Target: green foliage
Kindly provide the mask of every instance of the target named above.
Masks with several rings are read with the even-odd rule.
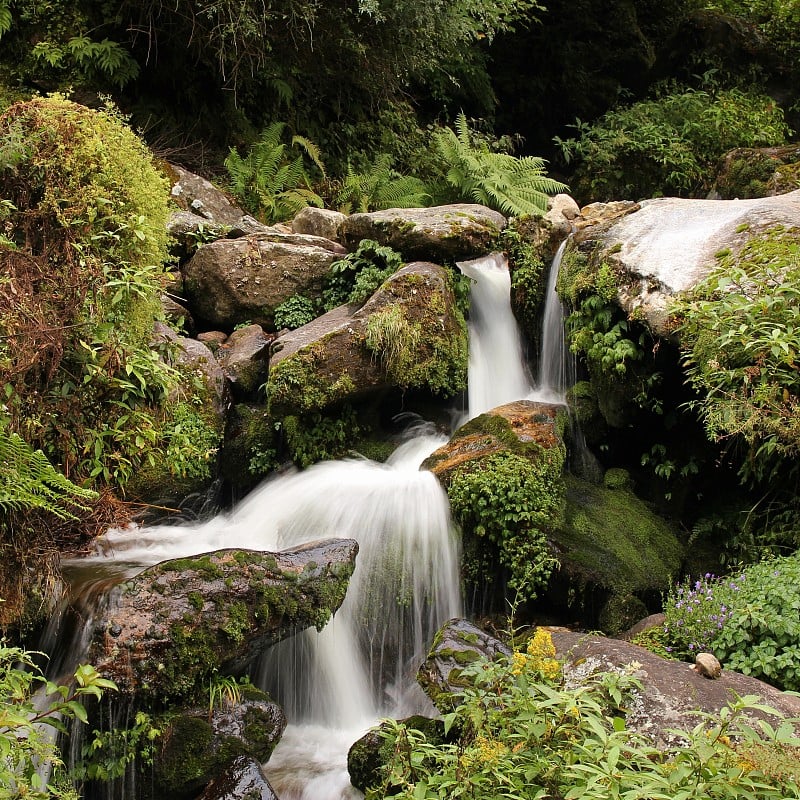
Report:
[[[665,605],[666,620],[665,629],[669,644],[679,655],[691,655],[701,650],[713,652],[726,667],[761,679],[784,690],[800,691],[800,584],[800,553],[785,558],[769,559],[745,568],[731,576],[718,578],[708,574],[694,582],[690,580],[672,590],[667,597]]]
[[[326,311],[346,303],[363,304],[385,280],[404,265],[401,255],[390,247],[382,245],[375,241],[366,239],[361,241],[355,251],[336,261],[331,265],[323,292],[323,303]]]
[[[293,295],[274,309],[274,325],[276,330],[288,329],[293,330],[311,322],[317,315],[313,301],[302,295]]]
[[[381,361],[387,372],[398,385],[407,386],[408,378],[416,360],[422,332],[407,321],[402,305],[396,304],[371,315],[367,322],[365,341],[367,348],[380,356]]]
[[[44,726],[63,733],[68,733],[67,721],[73,719],[86,723],[87,713],[82,701],[87,697],[101,698],[105,691],[117,689],[114,683],[101,677],[90,665],[80,665],[74,673],[75,683],[71,686],[54,684],[46,679],[37,666],[35,653],[7,645],[6,640],[0,640],[0,788],[0,796],[13,800],[17,798],[77,800],[77,794],[66,777],[65,766],[52,737]],[[41,763],[52,766],[52,775],[45,779],[39,772]],[[43,703],[34,700],[34,693],[41,690],[44,695]]]
[[[4,386],[10,429],[44,453],[71,478],[125,482],[148,457],[148,447],[155,443],[153,412],[176,384],[176,376],[152,346],[153,321],[161,315],[159,296],[166,277],[169,184],[155,168],[149,152],[113,108],[97,112],[55,96],[12,105],[0,118],[0,190],[10,204],[4,231],[16,248],[0,249],[4,278],[0,283],[0,381]]]
[[[752,722],[749,714],[756,710],[770,718],[781,716],[752,696],[734,699],[717,714],[698,714],[698,724],[679,736],[679,743],[657,750],[646,737],[626,729],[625,709],[642,687],[626,670],[594,673],[577,687],[563,685],[560,673],[543,671],[541,658],[517,652],[490,663],[481,659],[462,670],[462,704],[443,717],[446,731],[456,733],[455,742],[431,743],[420,729],[389,720],[382,729],[393,754],[381,784],[368,789],[367,800],[391,796],[409,800],[512,798],[517,800],[637,798],[687,800],[700,796],[725,800],[786,800],[800,796],[789,764],[796,758],[800,741],[795,735],[792,721]]]
[[[499,453],[464,465],[456,471],[448,488],[452,513],[467,535],[485,538],[497,547],[500,563],[511,571],[510,586],[533,598],[549,577],[556,562],[548,544],[548,536],[562,509],[563,491],[560,479],[563,455],[553,448],[533,460],[511,453]]]
[[[288,416],[283,419],[281,425],[291,459],[300,467],[306,468],[319,461],[341,458],[350,452],[354,443],[363,432],[355,412],[349,405],[339,410],[335,416],[316,413],[299,416]]]
[[[540,216],[546,212],[548,195],[567,190],[565,185],[545,175],[544,162],[541,158],[527,156],[519,158],[506,153],[492,152],[484,141],[475,141],[463,111],[457,117],[454,130],[448,127],[437,129],[433,135],[433,142],[443,162],[445,187],[441,199],[451,202],[465,201],[483,204],[509,215],[531,215]]]
[[[762,482],[784,466],[792,471],[800,450],[800,374],[796,368],[800,349],[800,237],[797,230],[771,229],[763,235],[751,237],[740,251],[720,254],[718,269],[689,297],[677,304],[674,311],[682,318],[681,333],[686,372],[699,397],[691,406],[699,412],[710,440],[744,445],[745,453],[740,470],[742,477]]]
[[[225,709],[239,704],[242,698],[241,687],[237,680],[233,676],[222,675],[215,673],[209,679],[208,721],[211,722],[214,710],[217,708]]]
[[[431,204],[432,199],[424,182],[417,177],[402,175],[392,168],[392,156],[382,152],[364,172],[355,171],[348,163],[347,173],[335,198],[336,207],[342,212],[347,214],[393,208],[402,208],[425,207]]]
[[[577,123],[579,137],[558,142],[565,160],[579,162],[576,178],[577,191],[584,197],[604,201],[622,198],[640,198],[671,194],[682,196],[703,196],[714,180],[714,166],[725,152],[736,147],[753,147],[782,144],[789,134],[782,111],[772,99],[754,90],[694,90],[668,84],[652,99],[610,110],[594,124]]]
[[[70,767],[70,778],[80,781],[89,780],[106,782],[121,778],[126,774],[129,765],[136,761],[148,765],[152,764],[157,746],[157,740],[162,734],[162,730],[154,726],[152,718],[146,712],[138,711],[134,717],[133,724],[128,727],[117,727],[104,731],[95,729],[82,746],[80,759]]]
[[[516,315],[525,330],[532,334],[540,328],[542,303],[544,298],[545,281],[543,281],[544,264],[534,245],[522,234],[514,224],[510,224],[499,236],[498,245],[507,255],[511,272],[511,296]]]
[[[312,170],[315,166],[323,178],[325,173],[318,148],[310,140],[295,134],[288,144],[282,140],[287,125],[283,122],[273,122],[264,129],[259,138],[251,147],[244,159],[235,148],[231,148],[224,164],[229,174],[231,192],[244,207],[263,221],[269,224],[291,218],[301,209],[310,205],[321,207],[323,203],[322,198],[312,190]]]
[[[35,508],[44,510],[61,518],[73,517],[73,509],[87,510],[86,503],[98,497],[97,493],[77,486],[55,469],[40,450],[35,451],[15,433],[9,431],[0,418],[0,463],[4,464],[0,475],[0,513],[10,511],[22,511]]]

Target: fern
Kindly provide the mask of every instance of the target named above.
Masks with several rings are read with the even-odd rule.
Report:
[[[47,511],[62,519],[75,518],[74,510],[86,510],[85,502],[98,498],[97,493],[77,486],[52,466],[41,450],[34,450],[18,435],[0,426],[0,462],[3,466],[0,472],[0,512],[22,511],[36,509]]]
[[[455,131],[448,127],[440,129],[434,134],[434,143],[446,167],[445,179],[447,199],[475,202],[488,206],[508,215],[541,215],[547,211],[548,196],[568,189],[564,184],[546,176],[544,159],[529,156],[518,158],[505,153],[492,152],[484,142],[474,143],[472,134],[463,111],[457,118]]]
[[[0,38],[9,31],[12,25],[12,17],[10,5],[10,0],[0,0]]]
[[[243,206],[267,223],[288,219],[303,208],[310,205],[321,207],[323,203],[322,198],[312,189],[309,169],[306,165],[306,157],[324,177],[325,173],[319,148],[305,137],[294,135],[289,145],[281,140],[287,124],[275,121],[266,128],[244,159],[233,147],[224,162],[229,174],[231,191]],[[292,147],[301,151],[297,156],[292,155]]]
[[[356,172],[349,166],[341,189],[337,195],[336,202],[343,213],[364,212],[392,208],[424,207],[430,205],[432,198],[424,182],[414,176],[403,176],[391,168],[392,160],[390,154],[381,154],[365,173]]]

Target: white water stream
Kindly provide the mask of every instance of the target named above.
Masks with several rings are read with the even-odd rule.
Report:
[[[346,768],[347,749],[382,716],[400,717],[433,710],[413,679],[437,629],[448,619],[463,614],[460,592],[458,539],[452,525],[446,495],[432,473],[418,470],[423,459],[447,439],[424,432],[400,446],[385,466],[365,459],[321,463],[301,472],[278,476],[259,487],[234,510],[203,523],[184,526],[156,526],[108,532],[96,555],[82,561],[82,569],[92,565],[131,574],[157,562],[225,548],[245,548],[274,551],[329,537],[355,538],[361,547],[344,604],[322,632],[306,631],[272,647],[253,676],[284,708],[291,723],[265,769],[280,800],[345,800],[362,796],[350,784]],[[536,389],[531,381],[509,299],[510,278],[504,259],[495,255],[459,266],[474,282],[470,328],[469,415],[474,416],[504,403],[527,397],[553,403],[563,396],[563,374],[549,360]],[[558,338],[545,333],[546,343]]]

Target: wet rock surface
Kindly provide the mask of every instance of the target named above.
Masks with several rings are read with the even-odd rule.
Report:
[[[191,697],[206,691],[211,674],[238,674],[271,644],[312,625],[321,628],[343,601],[359,545],[352,539],[331,539],[276,553],[245,550],[222,550],[193,557],[163,562],[147,569],[115,589],[106,615],[98,623],[90,648],[89,659],[103,676],[114,680],[122,694],[159,699]]]

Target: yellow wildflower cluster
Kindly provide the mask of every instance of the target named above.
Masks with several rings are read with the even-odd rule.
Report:
[[[546,630],[538,628],[533,636],[529,640],[525,652],[516,651],[512,654],[511,673],[518,676],[527,670],[539,672],[547,680],[554,680],[561,675],[561,666],[555,658],[556,653],[551,634]]]

